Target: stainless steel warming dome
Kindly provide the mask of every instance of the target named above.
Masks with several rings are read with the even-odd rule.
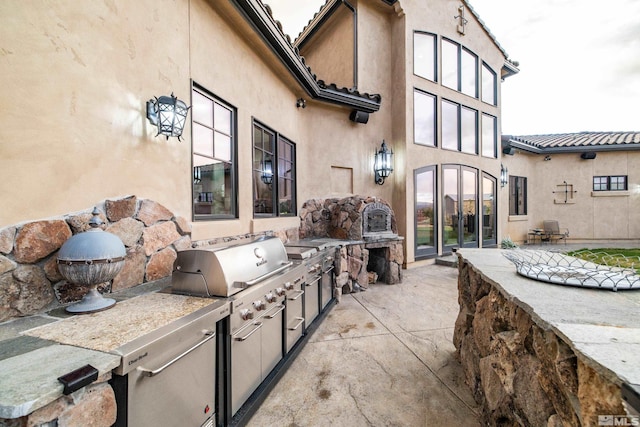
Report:
[[[91,229],[85,232],[74,235],[65,242],[60,249],[57,256],[57,264],[60,274],[69,282],[76,285],[91,286],[89,291],[80,302],[67,307],[67,311],[73,313],[85,313],[102,310],[115,305],[115,300],[103,298],[97,290],[97,286],[114,278],[122,268],[125,262],[126,250],[120,238],[113,234],[102,231],[99,227],[102,223],[99,217],[100,212],[97,208],[92,212],[93,216],[89,222]]]
[[[247,240],[229,242],[225,244],[201,247],[178,252],[172,275],[172,293],[209,297],[214,296],[227,297],[283,271],[293,264],[288,260],[285,248],[281,240],[275,237],[261,237]]]

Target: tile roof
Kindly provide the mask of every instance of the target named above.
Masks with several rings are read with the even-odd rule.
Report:
[[[515,136],[511,135],[503,135],[502,140],[503,146],[509,146],[536,153],[564,152],[602,151],[625,150],[635,150],[640,149],[640,132],[579,132],[577,133],[571,133]]]

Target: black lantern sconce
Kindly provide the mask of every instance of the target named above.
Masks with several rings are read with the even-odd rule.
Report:
[[[158,127],[158,132],[156,136],[161,135],[165,135],[167,139],[171,136],[177,137],[179,141],[184,128],[189,107],[182,101],[176,98],[172,92],[171,96],[161,96],[157,98],[149,100],[146,105],[147,111],[147,117],[152,124]]]
[[[501,188],[508,184],[508,170],[505,166],[501,164],[500,181]]]
[[[263,161],[261,179],[265,184],[270,185],[273,183],[273,168],[272,161],[269,159]]]
[[[388,148],[384,140],[383,141],[380,149],[375,153],[374,162],[374,166],[375,180],[376,184],[380,185],[384,184],[385,179],[393,172],[393,151]]]

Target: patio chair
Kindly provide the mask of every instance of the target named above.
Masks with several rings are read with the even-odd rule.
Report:
[[[566,241],[570,231],[566,228],[561,229],[557,220],[544,220],[543,223],[544,234],[549,241],[551,242],[559,240],[564,240],[566,246]]]

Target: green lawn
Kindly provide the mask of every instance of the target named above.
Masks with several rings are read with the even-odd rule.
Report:
[[[594,263],[625,268],[640,269],[640,248],[625,249],[615,248],[598,248],[596,249],[584,249],[568,252],[568,255],[589,261]]]

